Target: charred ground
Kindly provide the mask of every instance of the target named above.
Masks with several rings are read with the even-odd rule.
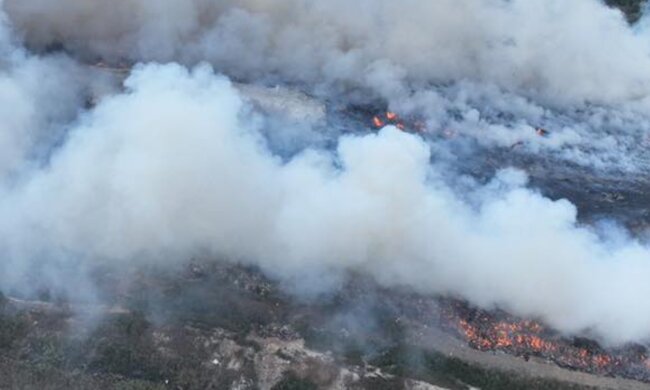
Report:
[[[623,376],[644,380],[649,377],[629,371],[610,372],[569,365],[560,370],[557,361],[542,353],[504,348],[485,348],[466,338],[454,315],[479,326],[487,315],[501,320],[510,316],[500,311],[481,311],[459,300],[424,296],[382,288],[361,276],[352,276],[338,293],[313,301],[299,301],[283,292],[282,286],[266,278],[255,268],[208,261],[193,261],[180,272],[161,271],[140,276],[134,287],[124,291],[105,291],[112,296],[112,304],[84,316],[79,307],[3,298],[0,320],[0,365],[4,388],[117,388],[140,389],[172,388],[179,389],[317,389],[332,388],[373,389],[426,389],[427,383],[451,389],[466,389],[471,386],[483,389],[618,388],[645,388],[643,383],[599,376]],[[604,351],[597,343],[584,339],[564,339],[553,335],[568,347]],[[629,346],[626,353],[646,356],[647,352],[643,346]],[[522,372],[518,365],[530,367]]]
[[[285,287],[265,277],[258,269],[225,262],[204,259],[191,261],[182,269],[141,271],[133,284],[123,288],[118,274],[99,273],[97,284],[102,287],[106,305],[89,309],[74,303],[41,302],[0,296],[0,375],[3,388],[79,389],[96,388],[137,389],[308,389],[331,388],[373,389],[427,389],[425,382],[451,389],[478,387],[482,389],[623,388],[647,388],[649,376],[642,366],[649,352],[643,345],[632,345],[610,352],[591,339],[563,337],[549,330],[545,336],[574,351],[586,350],[592,355],[628,356],[635,364],[618,369],[599,369],[561,362],[545,353],[520,348],[480,344],[481,338],[495,338],[493,324],[502,321],[523,321],[498,310],[484,311],[457,299],[422,296],[402,291],[384,289],[359,275],[352,275],[338,293],[310,301],[301,301],[285,293]],[[588,169],[539,160],[507,149],[483,151],[486,164],[468,166],[465,172],[478,179],[491,176],[497,168],[513,165],[528,171],[533,185],[552,198],[567,198],[577,205],[584,222],[612,216],[641,235],[650,221],[649,198],[650,183],[632,175],[597,174]],[[644,0],[607,0],[608,4],[622,8],[631,22],[638,20]],[[470,338],[458,324],[463,320],[477,328],[480,338]],[[368,121],[369,110],[356,110],[358,121]]]

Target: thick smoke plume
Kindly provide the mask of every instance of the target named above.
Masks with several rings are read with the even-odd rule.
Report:
[[[447,0],[432,2],[413,0],[397,3],[387,0],[364,1],[352,3],[340,0],[321,2],[301,0],[261,1],[160,0],[147,2],[120,0],[115,2],[63,0],[55,4],[46,0],[5,0],[7,9],[17,27],[31,44],[43,47],[56,43],[87,55],[115,59],[195,62],[207,59],[228,74],[244,78],[277,77],[311,85],[334,84],[340,87],[363,85],[389,98],[402,91],[406,84],[447,83],[465,79],[485,82],[544,98],[550,103],[560,104],[569,101],[616,102],[646,98],[650,77],[644,70],[649,64],[647,42],[631,33],[621,14],[593,0],[564,1],[492,0],[478,2]]]
[[[376,134],[341,136],[334,151],[310,146],[290,158],[268,145],[264,120],[223,74],[248,83],[281,83],[308,91],[323,101],[372,102],[383,100],[392,106],[425,117],[432,132],[448,125],[486,145],[508,145],[524,136],[531,153],[558,153],[563,158],[598,167],[620,158],[617,169],[640,170],[646,165],[631,157],[648,127],[650,80],[647,35],[626,25],[621,14],[593,0],[437,1],[275,1],[76,1],[4,0],[5,17],[0,32],[0,180],[0,249],[0,289],[21,292],[39,283],[76,293],[93,287],[70,283],[94,267],[117,267],[152,261],[174,263],[195,255],[210,255],[255,264],[299,292],[321,292],[335,287],[342,276],[351,271],[369,274],[386,286],[406,287],[425,293],[454,293],[483,306],[499,305],[518,314],[539,317],[567,333],[588,330],[614,343],[650,337],[650,249],[615,227],[602,234],[578,224],[576,207],[564,200],[552,201],[528,186],[524,172],[505,168],[486,185],[473,184],[461,195],[449,181],[449,164],[439,164],[431,151],[445,149],[443,142],[386,128]],[[177,63],[136,65],[121,91],[77,59],[112,63],[158,61]],[[548,122],[558,127],[549,139],[534,136],[534,122]],[[97,106],[84,108],[84,95],[96,95]],[[510,125],[492,113],[507,111]],[[272,132],[292,131],[278,126]]]
[[[59,47],[87,61],[104,60],[109,62],[172,61],[191,66],[208,60],[218,71],[240,80],[294,85],[322,97],[357,103],[383,99],[402,114],[416,114],[424,117],[432,128],[453,127],[459,134],[468,134],[486,145],[509,146],[521,139],[534,140],[534,127],[546,125],[559,129],[543,140],[536,140],[524,147],[532,152],[549,151],[582,165],[638,172],[647,141],[650,83],[647,33],[642,27],[633,32],[619,11],[605,7],[599,0],[566,0],[410,1],[372,0],[352,3],[340,0],[324,2],[302,0],[260,1],[166,0],[146,1],[61,0],[55,3],[45,0],[5,0],[5,7],[15,27],[31,47],[46,50]],[[496,111],[516,120],[503,121],[493,117]],[[556,115],[548,110],[559,110],[569,117]]]

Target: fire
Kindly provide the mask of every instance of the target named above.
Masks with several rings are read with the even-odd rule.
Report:
[[[541,326],[534,322],[526,321],[519,323],[511,323],[502,321],[494,324],[485,331],[479,331],[478,327],[471,325],[466,320],[460,320],[458,325],[471,345],[476,346],[480,349],[485,350],[516,348],[523,348],[528,349],[534,352],[552,352],[556,350],[556,346],[550,342],[545,341],[537,335],[542,330]]]
[[[536,321],[516,319],[503,313],[494,315],[489,312],[471,308],[461,303],[454,303],[443,310],[443,317],[449,325],[465,339],[470,347],[483,351],[502,351],[518,356],[523,356],[527,361],[530,356],[537,356],[554,362],[560,366],[593,373],[622,375],[646,381],[650,381],[650,360],[645,349],[632,346],[620,350],[606,351],[595,343],[584,339],[569,341]]]
[[[381,128],[387,125],[393,125],[402,131],[406,131],[406,125],[400,119],[397,113],[390,111],[383,113],[385,114],[375,116],[371,119],[375,128]]]
[[[478,350],[503,350],[523,355],[532,354],[544,357],[552,357],[557,363],[590,371],[608,371],[611,366],[622,364],[622,358],[614,357],[604,353],[595,353],[583,348],[570,348],[553,341],[546,341],[540,334],[543,329],[538,323],[527,321],[518,323],[498,322],[482,330],[464,320],[459,320],[458,326],[470,345]]]

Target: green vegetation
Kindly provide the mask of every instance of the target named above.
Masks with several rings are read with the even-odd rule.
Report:
[[[468,385],[486,390],[499,390],[503,389],[522,390],[543,390],[564,389],[587,390],[592,388],[585,386],[575,385],[548,379],[536,379],[520,376],[515,373],[492,370],[467,363],[457,358],[447,356],[437,352],[420,350],[402,347],[385,351],[371,363],[382,368],[391,374],[414,378],[443,386],[455,390],[465,390]]]
[[[0,309],[0,352],[10,349],[27,335],[28,331],[28,323],[24,318],[20,317],[3,315]]]
[[[321,351],[331,351],[342,363],[362,367],[369,363],[391,376],[368,376],[355,385],[354,390],[372,389],[385,390],[403,388],[405,378],[420,380],[455,390],[466,390],[469,385],[483,389],[566,389],[587,390],[587,387],[528,377],[514,373],[489,369],[409,344],[408,330],[397,306],[353,295],[362,302],[363,313],[350,322],[340,315],[350,309],[348,297],[336,297],[328,303],[303,305],[284,302],[266,292],[263,296],[254,289],[241,287],[244,283],[217,283],[210,276],[181,285],[165,283],[151,296],[141,295],[131,303],[132,312],[108,315],[92,325],[70,325],[73,320],[66,314],[48,310],[19,312],[0,302],[0,388],[153,390],[174,388],[187,389],[226,389],[237,383],[244,388],[254,388],[256,381],[254,354],[261,346],[245,338],[249,331],[269,323],[292,324],[305,339],[309,347]],[[272,390],[313,390],[337,375],[333,373],[294,372],[288,371]],[[237,369],[228,369],[229,362],[219,356],[220,363],[212,363],[222,336],[215,336],[216,327],[230,329],[226,342],[236,344],[231,356],[236,356]],[[164,326],[157,326],[149,321],[144,311],[164,317]],[[279,357],[290,361],[291,356],[277,351]],[[164,308],[154,302],[165,302]],[[297,317],[286,313],[301,313]]]
[[[99,327],[91,338],[82,346],[80,359],[89,358],[88,367],[91,371],[115,374],[127,377],[157,381],[163,380],[165,376],[164,362],[159,358],[149,331],[150,324],[140,312],[135,314],[123,315],[116,318]]]
[[[30,363],[8,359],[0,358],[0,376],[1,380],[0,387],[4,389],[25,389],[58,390],[62,389],[71,390],[101,389],[122,390],[158,390],[167,389],[164,385],[146,381],[119,377],[111,375],[105,376],[75,371],[64,370],[52,367],[42,366],[35,366]]]
[[[289,370],[284,376],[275,386],[273,386],[272,390],[317,390],[318,386],[313,382],[307,379],[300,378],[293,372]]]

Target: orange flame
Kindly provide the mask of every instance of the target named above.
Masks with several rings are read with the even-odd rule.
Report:
[[[503,313],[491,314],[485,311],[474,309],[459,302],[451,301],[442,311],[443,318],[450,329],[458,332],[470,347],[482,351],[501,351],[528,359],[532,355],[554,362],[560,366],[592,373],[622,376],[644,381],[650,382],[650,358],[647,351],[644,347],[634,345],[624,349],[605,350],[596,344],[592,346],[581,346],[582,341],[566,339],[556,332],[535,321],[518,319]]]
[[[457,326],[471,346],[477,349],[485,351],[490,350],[509,350],[516,353],[534,353],[542,356],[553,357],[555,361],[575,367],[593,371],[603,372],[622,365],[625,361],[623,357],[613,356],[602,353],[593,353],[586,349],[566,346],[561,346],[556,342],[544,340],[540,334],[545,330],[541,325],[533,321],[511,322],[502,321],[491,324],[485,328],[476,326],[463,319],[458,319]],[[650,358],[642,362],[650,370]],[[489,322],[489,318],[479,317],[478,322]]]
[[[378,115],[373,117],[372,121],[374,126],[378,129],[387,125],[393,125],[402,131],[406,131],[406,126],[404,122],[400,121],[398,114],[394,112],[388,111],[383,114]]]

